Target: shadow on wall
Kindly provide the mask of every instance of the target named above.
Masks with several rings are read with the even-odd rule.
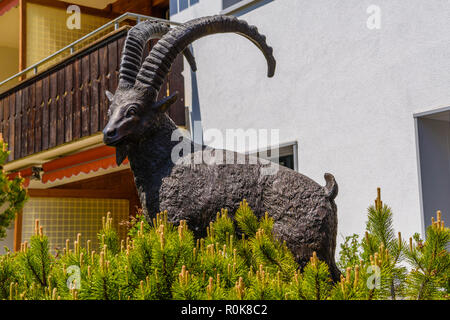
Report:
[[[191,78],[192,98],[191,115],[190,113],[191,123],[191,132],[193,141],[202,145],[203,141],[203,130],[199,98],[198,85],[196,73],[191,70]],[[193,49],[191,45],[191,52],[195,57]]]

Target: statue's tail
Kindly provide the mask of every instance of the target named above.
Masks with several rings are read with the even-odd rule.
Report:
[[[326,196],[328,199],[333,200],[335,199],[338,193],[338,186],[335,179],[333,175],[329,173],[325,173],[324,176],[326,183],[325,187],[324,188]]]

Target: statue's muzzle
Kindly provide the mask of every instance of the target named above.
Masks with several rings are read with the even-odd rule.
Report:
[[[118,143],[121,140],[118,134],[118,132],[117,128],[113,128],[108,126],[106,126],[103,131],[103,142],[107,145],[114,145]]]

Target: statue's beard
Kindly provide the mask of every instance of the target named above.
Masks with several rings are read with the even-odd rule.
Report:
[[[120,166],[127,156],[128,154],[128,144],[124,141],[122,141],[115,145],[116,151],[116,160],[117,166]]]

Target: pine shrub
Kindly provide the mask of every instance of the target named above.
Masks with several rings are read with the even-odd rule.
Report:
[[[390,208],[382,204],[379,193],[375,205],[368,208],[368,219],[365,235],[361,241],[357,235],[349,236],[342,245],[338,264],[342,273],[340,281],[333,284],[327,264],[319,260],[314,252],[307,266],[301,271],[286,244],[278,240],[273,231],[273,222],[268,213],[258,219],[244,199],[232,220],[225,209],[221,210],[207,228],[207,237],[195,239],[186,222],[182,221],[176,226],[168,222],[167,212],[160,212],[150,224],[140,215],[133,219],[127,239],[120,240],[112,225],[112,219],[109,214],[103,218],[103,227],[99,234],[99,248],[93,248],[90,240],[84,239],[80,233],[72,244],[67,239],[65,248],[55,255],[51,255],[43,227],[36,221],[35,234],[29,242],[24,242],[18,252],[10,252],[0,257],[0,299],[27,299],[31,300],[86,299],[118,300],[139,299],[216,300],[226,299],[301,300],[449,299],[450,260],[447,248],[450,236],[450,230],[445,227],[440,214],[428,229],[425,241],[416,235],[405,242],[399,232],[396,237],[392,225],[392,212]]]
[[[23,186],[24,179],[19,174],[12,180],[8,178],[3,169],[3,166],[8,158],[10,151],[7,150],[8,145],[3,139],[0,132],[0,209],[0,240],[6,236],[6,228],[8,228],[18,212],[22,209],[27,197],[26,191]]]

